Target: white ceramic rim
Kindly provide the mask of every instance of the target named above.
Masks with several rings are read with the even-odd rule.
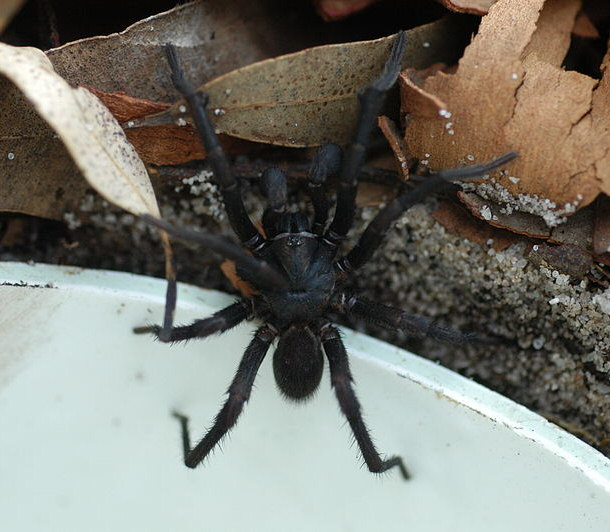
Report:
[[[536,443],[567,462],[569,466],[578,470],[595,484],[610,493],[610,460],[594,448],[539,415],[507,398],[433,362],[381,341],[351,330],[342,328],[346,342],[364,353],[377,353],[362,356],[380,363],[401,376],[432,390],[505,427],[520,436]],[[0,285],[18,285],[38,287],[55,287],[65,290],[76,289],[93,293],[119,293],[124,297],[134,300],[149,299],[163,303],[165,291],[165,280],[127,273],[40,264],[28,264],[16,262],[0,262]],[[198,296],[205,295],[206,302],[210,304],[218,303],[219,307],[227,303],[227,295],[215,291],[202,289],[179,283],[179,291],[189,294],[180,301],[183,306],[198,306]]]

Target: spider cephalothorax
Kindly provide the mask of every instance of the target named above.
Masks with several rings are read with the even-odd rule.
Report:
[[[172,327],[170,319],[162,326],[140,327],[135,332],[153,332],[162,341],[175,342],[226,331],[244,320],[254,318],[263,322],[247,347],[228,391],[228,398],[209,431],[195,447],[191,448],[186,416],[176,414],[182,424],[185,465],[196,467],[236,422],[250,394],[257,371],[272,342],[278,339],[273,361],[275,378],[282,395],[298,402],[312,396],[321,381],[324,354],[329,364],[331,382],[342,411],[348,421],[369,471],[379,473],[397,466],[405,478],[409,476],[400,456],[382,458],[375,448],[362,418],[359,403],[354,392],[347,353],[338,331],[328,318],[329,312],[351,314],[384,326],[457,344],[475,341],[475,335],[440,327],[428,319],[358,297],[343,289],[344,281],[370,258],[391,224],[406,210],[432,193],[447,187],[450,180],[480,176],[512,160],[517,154],[509,153],[487,164],[459,168],[431,174],[414,189],[400,195],[379,212],[347,254],[340,256],[338,248],[353,223],[358,178],[371,132],[387,91],[396,82],[405,45],[406,34],[400,32],[395,39],[390,56],[380,76],[362,91],[360,117],[353,141],[342,159],[340,148],[334,145],[322,146],[316,154],[309,174],[308,191],[313,207],[313,220],[303,213],[288,211],[286,177],[280,170],[273,168],[264,172],[260,183],[268,204],[263,216],[264,235],[255,227],[245,210],[237,181],[234,177],[206,112],[207,98],[186,82],[174,48],[168,44],[166,49],[174,83],[188,103],[220,188],[229,220],[243,248],[220,237],[180,228],[149,216],[144,218],[177,238],[201,243],[224,257],[235,261],[237,273],[257,291],[250,299],[244,297],[210,317],[186,326]],[[334,173],[339,175],[336,209],[332,220],[328,221],[329,206],[324,193],[325,180]],[[166,304],[166,317],[173,302],[170,295]]]

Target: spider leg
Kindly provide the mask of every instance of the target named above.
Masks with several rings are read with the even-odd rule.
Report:
[[[365,88],[363,93],[360,97],[361,108],[356,132],[342,167],[337,197],[336,211],[332,222],[325,235],[325,239],[328,243],[337,246],[351,228],[355,210],[355,199],[357,190],[358,176],[364,160],[369,139],[387,92],[394,84],[400,71],[401,59],[405,49],[407,35],[401,31],[395,38],[390,57],[384,67],[382,74],[370,85]]]
[[[278,168],[273,167],[265,170],[262,175],[261,184],[263,193],[267,200],[272,211],[279,214],[284,213],[286,209],[287,199],[287,190],[286,177],[284,172]]]
[[[418,315],[409,314],[399,309],[370,301],[362,298],[349,297],[342,297],[343,302],[336,305],[336,309],[342,312],[352,314],[362,318],[371,323],[394,330],[402,330],[412,337],[421,338],[429,337],[437,340],[457,345],[472,344],[499,344],[500,338],[481,336],[471,332],[464,333],[458,330],[437,325],[434,320]]]
[[[194,321],[191,325],[172,327],[166,336],[162,335],[162,327],[157,325],[138,327],[133,329],[134,333],[138,334],[153,333],[161,342],[175,342],[187,340],[194,338],[203,338],[211,335],[215,333],[221,333],[239,324],[249,316],[251,311],[251,305],[245,300],[240,300],[207,318]]]
[[[342,154],[341,148],[335,144],[326,144],[317,149],[310,167],[308,178],[308,195],[310,196],[314,209],[314,220],[312,226],[312,232],[319,235],[323,234],[325,229],[328,216],[329,204],[325,194],[324,187],[327,178],[335,174],[340,170]]]
[[[190,111],[206,151],[206,156],[210,163],[220,187],[224,205],[231,225],[244,246],[250,249],[255,249],[263,243],[264,239],[253,224],[246,211],[241,195],[239,181],[235,179],[230,169],[229,162],[217,136],[206,109],[208,101],[207,95],[201,93],[187,81],[178,59],[175,47],[169,43],[164,46],[171,71],[172,81],[177,90],[181,93],[189,105]]]
[[[397,466],[405,479],[409,479],[409,474],[400,456],[393,456],[384,460],[376,449],[362,417],[360,405],[352,386],[353,379],[350,371],[347,353],[338,331],[334,326],[326,325],[322,330],[322,340],[325,352],[328,359],[331,377],[331,384],[334,390],[341,409],[347,419],[365,462],[369,470],[374,473],[381,473]]]
[[[384,235],[397,218],[414,205],[421,202],[430,194],[441,191],[452,186],[452,180],[474,178],[478,177],[506,164],[518,156],[515,152],[509,152],[487,163],[444,170],[431,175],[423,181],[415,188],[402,194],[396,198],[380,211],[367,227],[352,250],[344,257],[338,261],[337,267],[344,272],[348,273],[360,267],[371,258],[374,252],[379,246]]]
[[[173,413],[181,422],[185,465],[190,468],[195,468],[208,454],[236,423],[245,403],[248,401],[256,375],[271,343],[277,334],[276,330],[267,324],[257,330],[254,337],[246,349],[233,380],[227,392],[229,396],[222,408],[216,417],[212,426],[204,437],[195,447],[191,449],[187,418],[183,415],[176,412]]]
[[[242,248],[220,236],[208,234],[184,228],[178,228],[161,219],[156,218],[148,214],[144,214],[140,216],[144,221],[162,229],[172,236],[178,239],[202,244],[223,257],[233,260],[236,264],[249,272],[256,280],[257,287],[262,289],[273,290],[284,288],[287,284],[283,277],[269,264],[245,252]]]
[[[285,173],[278,168],[273,167],[265,170],[262,175],[261,180],[261,191],[267,200],[268,208],[264,211],[262,220],[266,238],[273,238],[277,233],[281,232],[278,227],[278,223],[282,218],[281,214],[285,213],[287,204],[287,186]]]

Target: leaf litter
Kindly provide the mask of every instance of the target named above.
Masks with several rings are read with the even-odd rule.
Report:
[[[217,131],[248,140],[292,147],[317,146],[327,142],[348,143],[355,126],[358,111],[357,92],[378,75],[391,46],[394,36],[380,39],[343,44],[321,46],[251,64],[209,81],[198,88],[209,96],[209,105]],[[434,62],[457,60],[456,54],[465,40],[463,19],[452,16],[408,31],[407,48],[403,61],[403,67],[423,68]],[[190,119],[185,110],[184,102],[180,100],[165,112],[135,122],[134,126],[155,126],[172,123],[184,123]]]
[[[109,201],[135,215],[147,213],[158,218],[160,214],[154,191],[144,164],[126,137],[121,127],[105,106],[90,92],[83,88],[73,88],[55,72],[48,58],[39,49],[13,46],[0,43],[0,72],[24,97],[38,116],[39,131],[48,132],[49,128],[59,139],[90,186]],[[15,194],[5,193],[0,198],[0,210],[21,210],[31,191],[31,183],[25,182],[23,187],[15,186],[8,188]],[[19,165],[19,158],[12,152],[3,163],[8,166],[7,172],[0,172],[0,179],[10,182],[19,179],[19,172],[9,166]],[[28,204],[28,214],[40,216],[59,216],[64,212],[50,213],[48,202],[41,201],[35,204]],[[172,260],[173,255],[168,237],[165,233],[160,233],[165,251],[168,278],[175,278]],[[49,135],[37,138],[30,132],[30,139],[46,145]],[[15,134],[12,139],[16,147],[20,145],[20,134]],[[24,118],[29,121],[33,121],[33,114],[29,112]],[[39,172],[44,178],[46,173],[41,165]],[[39,120],[44,120],[48,126],[43,126]]]
[[[289,33],[278,31],[277,11],[273,9],[275,2],[269,1],[231,0],[219,2],[202,1],[190,2],[133,24],[120,33],[83,39],[50,50],[46,53],[59,74],[72,84],[89,86],[105,92],[121,91],[133,97],[161,101],[173,101],[178,95],[168,76],[163,46],[169,42],[180,48],[187,75],[193,79],[206,81],[251,63],[286,52],[290,47],[297,46],[304,32],[288,24]]]
[[[450,71],[418,72],[412,68],[401,75],[402,107],[407,116],[405,139],[408,149],[418,157],[430,154],[426,159],[432,168],[444,168],[488,159],[510,150],[517,150],[521,155],[511,166],[470,186],[461,199],[475,215],[491,224],[519,233],[540,238],[567,222],[574,213],[593,202],[598,195],[610,193],[610,81],[610,51],[606,54],[601,67],[601,81],[561,66],[568,51],[572,30],[577,27],[584,32],[580,0],[498,0],[482,20],[478,32],[456,68]],[[594,230],[587,226],[588,239]]]
[[[19,48],[0,43],[0,73],[20,92],[31,107],[31,111],[22,116],[8,112],[6,118],[11,118],[9,125],[5,118],[1,127],[11,127],[10,135],[2,134],[2,141],[7,142],[9,135],[17,150],[22,136],[34,140],[40,140],[44,144],[52,135],[56,135],[91,186],[110,201],[135,214],[146,212],[158,214],[158,208],[146,169],[135,151],[128,142],[122,129],[103,104],[92,94],[84,88],[73,88],[54,71],[50,62],[42,52],[33,48]],[[7,181],[23,178],[16,166],[21,158],[16,154],[12,157],[7,156],[2,163],[8,167],[0,175]],[[26,200],[2,194],[1,210],[18,210],[17,205]],[[45,205],[31,207],[33,211],[27,213],[40,216],[50,215]],[[46,122],[50,129],[40,122],[36,131],[26,127],[34,121],[35,115]],[[38,161],[40,170],[44,174],[44,161]],[[32,191],[27,185],[21,193],[25,195]],[[16,124],[22,118],[24,123]],[[42,131],[42,138],[36,135]],[[7,112],[5,105],[2,111]]]
[[[570,42],[570,32],[580,8],[579,0],[559,0],[546,3],[542,0],[499,0],[482,20],[479,31],[465,52],[454,75],[439,72],[425,79],[420,87],[416,87],[408,73],[402,76],[403,105],[410,118],[405,137],[407,145],[417,156],[427,152],[433,154],[429,164],[436,168],[455,166],[468,155],[479,161],[515,149],[521,155],[507,173],[497,173],[497,183],[513,197],[543,198],[549,200],[548,211],[563,209],[568,214],[592,202],[600,192],[610,193],[610,154],[607,148],[610,142],[610,103],[608,74],[600,82],[577,72],[562,70],[561,64]],[[414,94],[430,103],[424,114],[421,106],[413,105],[410,96]],[[610,61],[608,54],[603,65]]]

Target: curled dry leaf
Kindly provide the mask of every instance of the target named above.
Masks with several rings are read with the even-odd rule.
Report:
[[[0,73],[20,92],[35,112],[57,136],[89,184],[107,200],[136,215],[147,213],[159,217],[160,213],[149,177],[143,164],[118,123],[105,106],[90,92],[82,87],[74,89],[56,73],[47,57],[39,49],[14,47],[0,43]],[[18,171],[19,160],[18,151],[23,136],[36,143],[39,139],[43,146],[49,141],[48,129],[39,123],[39,130],[45,133],[42,138],[36,138],[36,133],[19,127],[20,116],[16,115],[12,117],[13,136],[11,140],[17,148],[12,157],[6,157],[9,163],[15,163],[13,168],[7,168],[8,172],[0,175],[12,186],[7,194],[2,194],[0,201],[0,210],[6,210],[15,200],[9,192],[15,193],[21,200],[28,195],[40,180],[45,181],[47,169],[42,165],[35,169],[36,181],[32,182],[27,174]],[[161,233],[166,256],[166,270],[169,281],[175,281],[172,251],[167,234]],[[26,213],[41,216],[50,215],[48,204],[42,201]],[[26,113],[24,125],[35,121],[31,113]]]
[[[498,204],[485,200],[476,194],[471,192],[458,192],[458,197],[475,217],[485,221],[490,225],[500,228],[509,230],[515,233],[534,238],[549,238],[551,234],[550,228],[546,225],[541,217],[529,213],[517,212],[505,213]]]
[[[129,95],[122,91],[113,93],[109,93],[90,87],[86,86],[87,89],[100,99],[116,119],[120,123],[126,122],[144,117],[148,115],[161,112],[170,107],[170,104],[151,100],[143,98],[137,98]]]
[[[88,87],[106,104],[121,123],[159,112],[168,105],[159,101],[175,101],[179,96],[171,82],[163,46],[170,41],[180,48],[182,62],[190,79],[203,82],[248,64],[293,50],[310,39],[306,29],[299,21],[288,18],[279,25],[277,17],[278,0],[231,0],[219,1],[203,0],[185,4],[138,22],[119,33],[79,40],[48,51],[47,55],[60,75],[72,84]],[[172,123],[156,127],[128,129],[127,137],[147,164],[168,165],[203,158],[205,154],[195,131],[191,127],[180,128]],[[231,149],[230,142],[223,142],[224,147]]]
[[[48,51],[47,55],[58,73],[72,84],[89,86],[104,92],[124,92],[133,97],[164,101],[174,100],[179,96],[169,78],[163,46],[169,42],[180,48],[182,60],[189,78],[202,82],[256,61],[285,52],[298,46],[305,29],[299,27],[298,21],[284,20],[280,26],[277,17],[277,0],[225,0],[221,1],[204,0],[187,3],[138,22],[119,33],[79,40]]]
[[[557,226],[552,229],[550,237],[547,241],[557,244],[565,244],[574,245],[579,247],[590,254],[593,253],[593,239],[595,219],[595,213],[592,206],[580,210],[568,218],[566,222]]]
[[[511,232],[505,230],[492,227],[479,219],[469,215],[463,206],[454,201],[444,200],[440,200],[437,207],[432,213],[432,217],[439,223],[444,226],[449,233],[457,235],[484,246],[490,246],[497,251],[505,249],[511,245],[521,241],[523,237]]]
[[[548,199],[547,206],[569,213],[592,202],[600,192],[610,193],[610,71],[610,52],[602,64],[603,78],[599,81],[574,71],[562,70],[561,65],[570,44],[570,34],[581,5],[579,0],[498,0],[482,20],[479,31],[465,52],[454,75],[438,72],[424,80],[422,86],[416,86],[408,74],[401,77],[403,109],[411,116],[406,132],[407,147],[416,155],[431,154],[430,163],[433,168],[453,167],[467,159],[483,161],[511,150],[519,151],[520,156],[506,172],[500,172],[495,186],[499,194],[524,200]],[[515,199],[513,207],[519,209],[524,203]],[[423,98],[428,105],[420,105]]]
[[[588,15],[588,14],[581,10],[575,21],[574,27],[572,29],[573,34],[579,37],[590,39],[595,39],[600,38],[599,32]]]
[[[59,219],[65,211],[74,212],[87,187],[86,181],[79,177],[79,171],[60,140],[49,125],[37,114],[19,90],[7,78],[0,76],[0,93],[2,97],[0,104],[0,186],[2,190],[0,197],[0,211],[25,213],[42,217]],[[3,66],[0,62],[0,75]]]
[[[358,106],[356,93],[378,75],[388,55],[394,36],[375,40],[317,47],[253,64],[234,71],[206,83],[199,88],[210,96],[209,104],[217,130],[237,137],[255,141],[297,147],[314,146],[329,142],[345,143],[349,141],[357,118]],[[413,29],[408,32],[407,47],[402,66],[423,68],[434,62],[455,60],[464,41],[463,21],[456,17],[448,17],[440,21]],[[138,124],[147,126],[171,123],[189,118],[179,109],[185,105],[181,100],[166,112],[146,119]]]
[[[206,154],[196,129],[192,126],[184,127],[173,124],[161,126],[130,128],[129,124],[134,121],[169,108],[171,104],[140,98],[134,98],[122,92],[114,93],[108,93],[87,87],[109,110],[115,118],[127,128],[126,134],[129,141],[145,164],[160,165],[177,165],[186,161],[204,159]],[[247,142],[224,135],[220,135],[220,141],[226,151],[230,154],[247,152]]]
[[[579,246],[572,244],[563,244],[556,246],[551,246],[544,243],[533,245],[527,259],[534,264],[552,269],[571,276],[577,279],[581,279],[586,278],[594,264],[591,255]]]
[[[162,165],[170,165],[179,164],[185,161],[205,158],[205,152],[194,127],[183,127],[170,124],[163,126],[127,129],[127,138],[134,147],[142,160],[147,164]],[[123,92],[109,93],[86,87],[100,99],[118,121],[128,126],[132,121],[163,111],[170,107],[169,103],[157,102],[143,98],[136,98],[128,95]]]
[[[483,199],[475,193],[459,191],[457,196],[474,216],[494,227],[506,230],[532,238],[543,239],[555,244],[567,244],[579,246],[582,250],[594,255],[593,242],[595,226],[595,217],[593,209],[589,208],[582,209],[571,216],[563,223],[553,228],[549,228],[542,217],[527,213],[515,211],[509,213],[497,204]]]
[[[2,193],[0,210],[19,210],[38,216],[62,215],[48,211],[50,207],[43,203],[28,206],[33,210],[27,210],[27,195],[34,192],[36,184],[46,179],[48,171],[42,158],[38,166],[29,164],[36,151],[35,146],[39,140],[43,151],[48,147],[51,131],[58,137],[76,165],[92,187],[108,200],[135,214],[147,212],[158,217],[159,213],[152,187],[146,169],[115,119],[97,98],[84,88],[72,88],[54,70],[45,54],[35,48],[18,48],[0,43],[0,72],[13,86],[12,97],[2,105],[2,128],[10,127],[9,132],[3,131],[0,139],[3,144],[15,146],[3,160],[1,177],[9,193]],[[27,113],[18,114],[9,106],[17,101],[24,112],[23,100],[15,95],[15,88],[30,106]],[[24,142],[29,152],[22,157],[22,146]],[[30,124],[38,124],[36,129],[27,129]],[[34,172],[30,176],[25,170]]]

